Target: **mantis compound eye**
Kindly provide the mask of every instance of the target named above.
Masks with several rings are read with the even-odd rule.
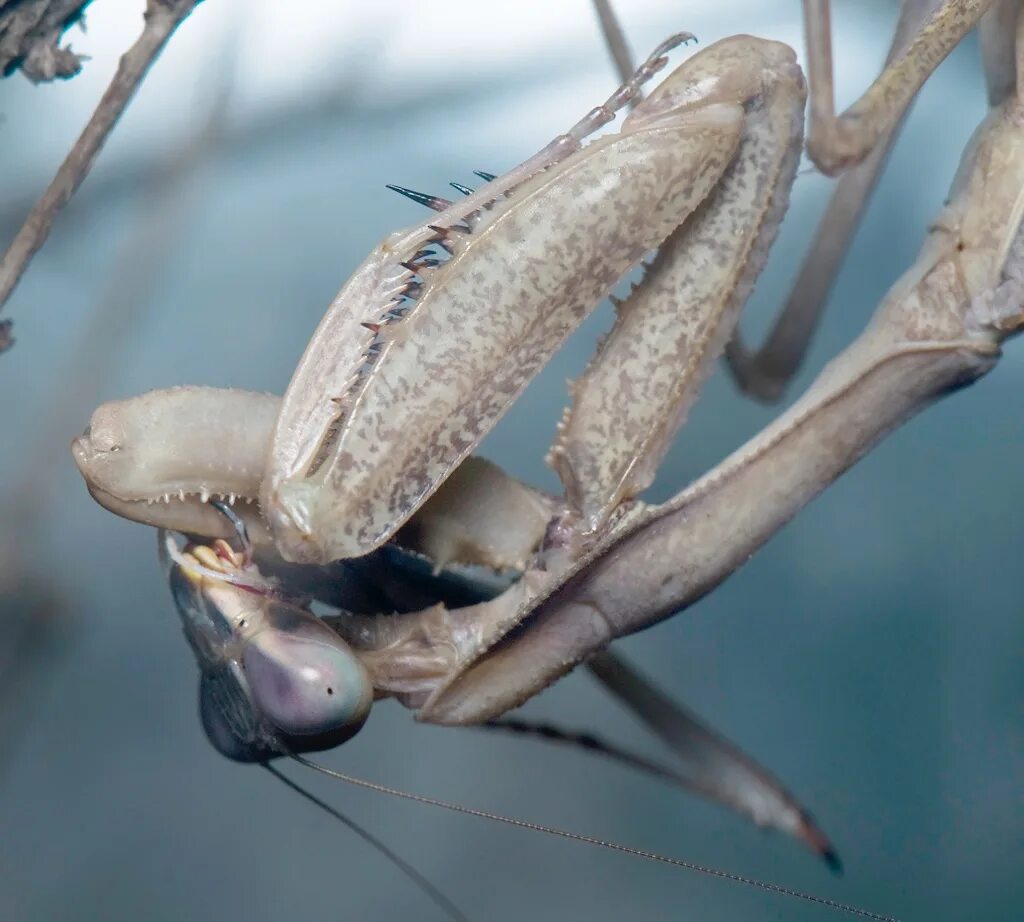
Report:
[[[284,733],[291,736],[335,735],[349,729],[349,736],[359,729],[367,717],[373,698],[372,688],[365,669],[345,643],[311,616],[312,622],[301,625],[293,624],[288,631],[270,628],[257,633],[246,645],[241,658],[253,702],[266,718]]]

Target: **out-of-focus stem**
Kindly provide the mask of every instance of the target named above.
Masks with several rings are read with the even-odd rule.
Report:
[[[88,173],[105,142],[153,63],[178,26],[196,6],[199,0],[149,0],[145,15],[145,25],[139,38],[121,58],[116,72],[86,126],[59,168],[54,178],[26,219],[0,262],[0,309],[5,304],[34,255],[46,240],[55,219]],[[10,324],[9,320],[0,326],[0,349],[10,345]]]

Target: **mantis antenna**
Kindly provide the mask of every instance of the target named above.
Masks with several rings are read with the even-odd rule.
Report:
[[[660,854],[554,827],[400,790],[345,774],[314,762],[294,753],[287,753],[293,760],[309,768],[340,781],[380,793],[455,812],[590,845],[695,872],[731,881],[768,892],[798,899],[854,916],[882,922],[900,922],[896,918],[783,886],[673,857]]]
[[[268,762],[263,762],[261,766],[284,784],[346,826],[391,862],[427,895],[448,917],[459,922],[468,922],[468,919],[449,898],[416,869],[366,829],[286,776]]]

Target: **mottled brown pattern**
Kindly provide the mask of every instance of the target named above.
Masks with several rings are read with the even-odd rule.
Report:
[[[829,3],[805,2],[805,24],[812,89],[807,150],[812,160],[826,175],[836,175],[844,169],[861,161],[897,121],[934,70],[977,24],[995,0],[947,0],[932,13],[903,50],[854,104],[837,118],[834,112]]]
[[[527,183],[514,197],[470,238],[464,249],[434,273],[414,310],[401,322],[403,336],[386,342],[371,371],[354,394],[332,457],[301,488],[317,489],[317,505],[308,507],[313,534],[307,558],[329,559],[363,554],[387,538],[404,522],[491,427],[536,372],[616,281],[703,199],[729,161],[735,146],[740,112],[735,106],[718,106],[656,128],[600,140]]]
[[[800,79],[787,49],[741,36],[712,47],[655,92],[625,123],[621,136],[601,141],[544,173],[545,154],[435,219],[386,239],[338,297],[295,377],[270,455],[273,476],[264,479],[278,546],[324,556],[359,553],[397,527],[475,443],[606,288],[703,200],[622,312],[621,322],[576,392],[577,412],[566,421],[561,447],[575,452],[569,493],[587,515],[596,512],[600,535],[580,549],[569,514],[545,520],[556,505],[480,463],[469,463],[449,482],[457,497],[436,492],[405,532],[441,559],[488,546],[490,526],[512,520],[508,505],[525,514],[483,561],[524,567],[521,578],[491,602],[450,610],[438,605],[397,618],[344,619],[379,657],[373,672],[379,687],[438,723],[478,723],[519,704],[612,641],[680,610],[716,587],[803,507],[886,434],[920,409],[993,368],[1003,339],[1024,327],[1024,109],[1015,95],[983,125],[915,266],[893,288],[865,333],[828,365],[805,395],[770,425],[673,500],[658,507],[618,502],[642,484],[684,411],[760,266],[785,202],[799,123],[773,93],[800,95]],[[248,441],[261,426],[246,415],[250,396],[206,390],[146,394],[126,413],[103,407],[78,456],[91,492],[109,508],[139,520],[191,531],[196,503],[147,503],[164,482],[139,457],[170,463],[180,451],[192,481],[220,493],[234,473],[194,435],[207,430],[218,447],[233,424],[245,427],[228,460],[242,458],[250,485],[265,453]],[[457,221],[474,225],[445,267],[422,271],[423,287],[406,317],[378,330],[359,323],[379,316],[411,276],[400,264]],[[737,219],[743,208],[756,219],[749,226]]]
[[[941,397],[989,372],[999,359],[1001,341],[1024,326],[1024,242],[1019,231],[1024,210],[1024,120],[1020,104],[1014,99],[987,118],[965,158],[946,207],[939,215],[914,266],[892,288],[864,333],[826,366],[807,392],[777,419],[695,483],[663,505],[648,509],[532,595],[501,640],[437,691],[418,716],[438,723],[477,723],[515,707],[617,637],[637,631],[678,612],[704,596],[737,569],[784,524],[892,430]],[[495,609],[504,626],[511,624],[506,611]]]
[[[713,79],[707,92],[712,102],[723,96],[745,107],[744,131],[738,151],[707,201],[664,243],[641,283],[619,307],[617,323],[574,390],[575,401],[548,459],[566,485],[568,499],[588,532],[598,533],[616,506],[645,489],[731,333],[783,217],[799,158],[805,94],[802,77],[791,50],[783,45],[742,37],[720,42],[692,60],[658,88],[657,103],[677,89],[685,94],[696,81]]]

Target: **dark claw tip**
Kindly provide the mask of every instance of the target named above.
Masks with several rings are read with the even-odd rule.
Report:
[[[843,866],[841,860],[835,850],[828,846],[821,854],[822,857],[826,864],[833,873],[838,876],[842,876],[843,872]]]
[[[809,815],[803,814],[802,819],[800,836],[810,848],[818,854],[834,874],[839,875],[843,874],[843,866],[837,852],[821,830],[814,822]]]

